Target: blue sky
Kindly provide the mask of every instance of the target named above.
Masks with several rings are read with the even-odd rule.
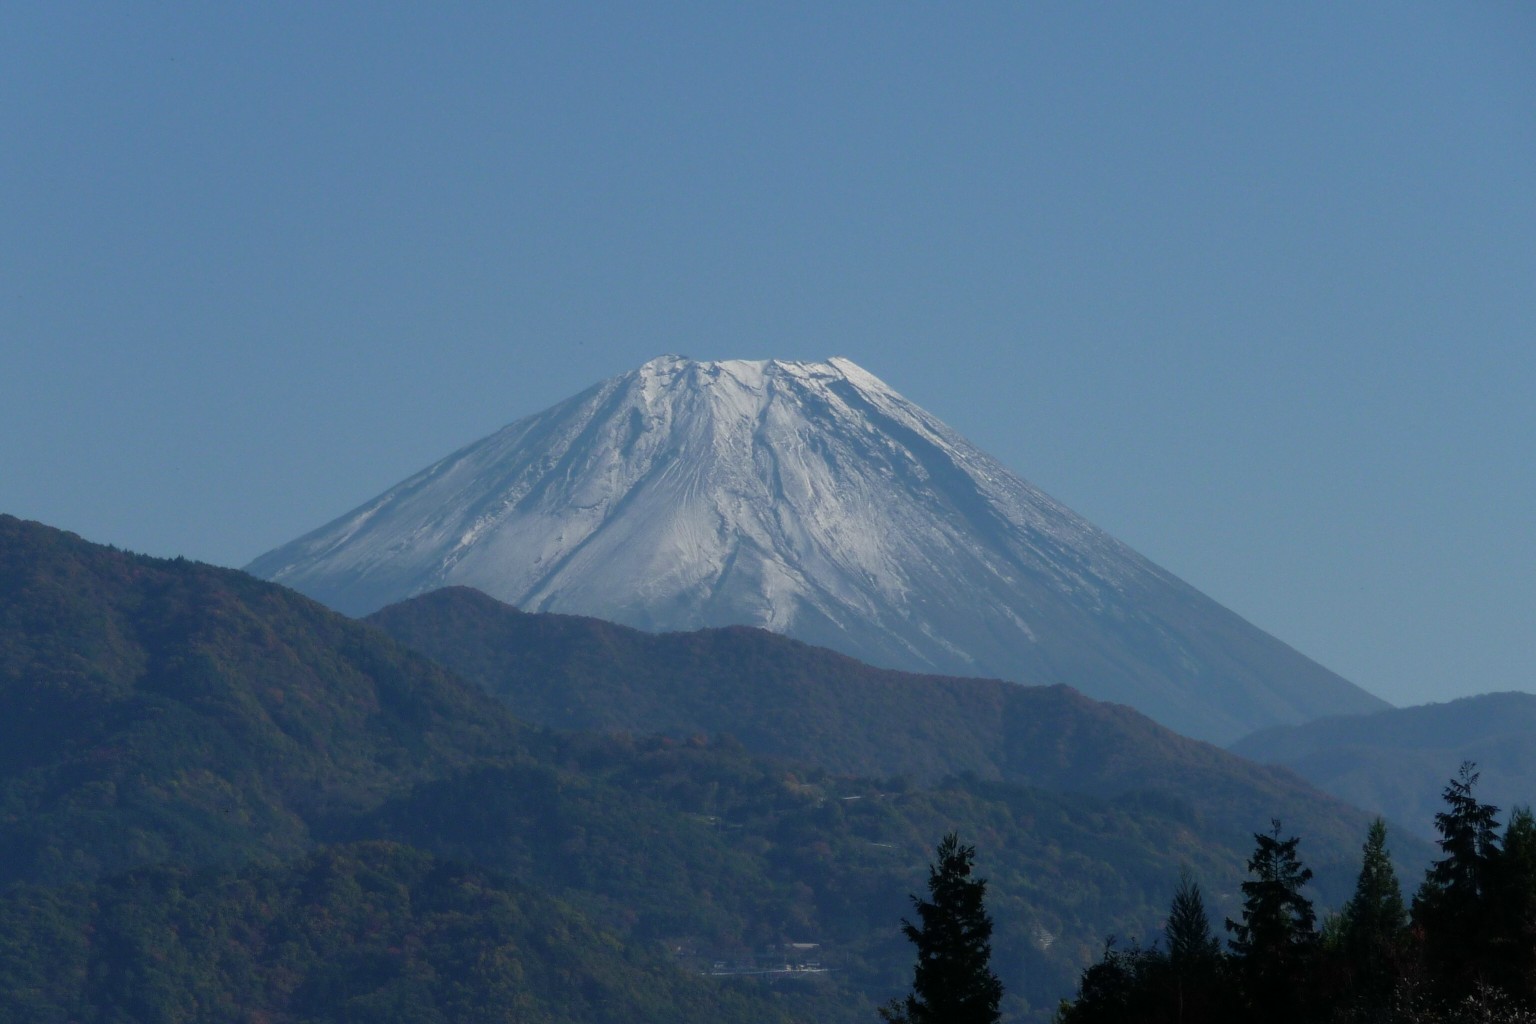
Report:
[[[236,565],[336,516],[458,446],[663,352],[707,358],[853,358],[1088,518],[1327,666],[1398,704],[1536,684],[1536,10],[1525,4],[830,4],[85,5],[17,2],[0,10],[0,509],[124,547]]]

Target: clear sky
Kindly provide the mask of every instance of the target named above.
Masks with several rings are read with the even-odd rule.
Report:
[[[1536,685],[1536,13],[1529,3],[877,3],[79,4],[12,0],[0,7],[0,509],[136,550],[237,565],[342,513],[459,446],[663,352],[710,358],[852,358],[1089,519],[1312,657],[1397,704]]]

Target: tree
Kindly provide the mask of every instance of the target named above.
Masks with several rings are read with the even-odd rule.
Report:
[[[985,880],[972,877],[975,848],[960,845],[956,832],[944,836],[937,849],[937,862],[930,865],[929,900],[911,897],[919,922],[903,921],[903,934],[918,948],[912,993],[880,1010],[886,1021],[913,1024],[996,1024],[1003,987],[990,967],[992,922],[984,907]]]
[[[1187,871],[1181,872],[1180,882],[1170,907],[1166,931],[1169,957],[1175,964],[1208,962],[1220,956],[1220,942],[1212,933],[1199,888]]]
[[[1142,947],[1133,941],[1126,949],[1117,949],[1115,938],[1107,939],[1101,960],[1082,971],[1076,1000],[1062,1002],[1056,1016],[1058,1024],[1158,1024],[1165,1020],[1176,1019],[1170,1006],[1176,1002],[1177,996],[1166,991],[1169,972],[1167,956],[1154,946]]]
[[[1299,890],[1312,878],[1312,871],[1302,866],[1297,855],[1298,837],[1280,840],[1281,822],[1274,818],[1270,834],[1255,834],[1256,850],[1246,865],[1251,877],[1240,886],[1245,897],[1241,923],[1228,919],[1225,926],[1235,935],[1228,943],[1239,958],[1252,1019],[1302,1020],[1300,999],[1309,990],[1302,977],[1316,944],[1315,915],[1311,902]]]
[[[1362,851],[1362,864],[1354,893],[1341,910],[1339,926],[1339,945],[1359,997],[1373,1007],[1387,1005],[1396,982],[1407,922],[1407,912],[1386,844],[1386,824],[1379,816],[1371,823]]]
[[[1056,1019],[1062,1024],[1222,1024],[1242,1017],[1224,963],[1219,941],[1212,934],[1199,888],[1187,871],[1183,871],[1169,911],[1166,929],[1168,952],[1134,943],[1124,950],[1116,948],[1113,938],[1107,942],[1102,960],[1082,972],[1077,999],[1061,1005]]]
[[[1386,826],[1383,818],[1378,817],[1371,823],[1362,851],[1362,864],[1354,893],[1344,906],[1344,931],[1347,944],[1353,935],[1356,941],[1382,939],[1395,940],[1407,925],[1407,912],[1386,844]]]
[[[1433,862],[1413,902],[1412,917],[1414,924],[1423,930],[1426,965],[1446,996],[1461,997],[1486,976],[1490,963],[1489,942],[1496,935],[1491,896],[1495,893],[1499,851],[1497,807],[1477,801],[1474,791],[1479,775],[1471,761],[1461,763],[1457,778],[1450,780],[1442,795],[1448,808],[1435,816],[1436,829],[1442,834],[1438,844],[1445,856]]]
[[[1474,796],[1474,789],[1480,777],[1473,762],[1467,761],[1460,766],[1458,778],[1450,780],[1442,794],[1448,809],[1435,815],[1436,828],[1442,834],[1438,844],[1446,856],[1432,864],[1425,882],[1429,895],[1445,897],[1453,902],[1474,904],[1484,896],[1492,879],[1492,865],[1498,854],[1498,807],[1480,802]]]
[[[1315,913],[1310,901],[1299,892],[1312,877],[1312,871],[1301,865],[1296,853],[1299,837],[1280,840],[1281,822],[1274,818],[1270,834],[1255,833],[1256,849],[1246,865],[1251,877],[1241,885],[1245,900],[1241,923],[1228,919],[1225,926],[1236,936],[1229,941],[1233,951],[1248,960],[1263,961],[1285,956],[1299,948],[1310,946],[1315,940]]]
[[[1165,932],[1168,944],[1168,961],[1173,1008],[1167,1018],[1179,1024],[1208,1021],[1225,1021],[1233,1019],[1233,1000],[1219,940],[1212,933],[1199,886],[1185,869],[1181,874],[1179,885],[1172,900]]]
[[[1528,807],[1512,808],[1505,832],[1497,870],[1495,907],[1496,925],[1492,951],[1494,963],[1499,973],[1498,981],[1511,995],[1536,1006],[1536,819]]]

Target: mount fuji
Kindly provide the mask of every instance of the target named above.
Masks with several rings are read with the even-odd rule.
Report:
[[[450,455],[334,522],[254,560],[247,569],[355,616],[444,585],[468,585],[526,610],[580,613],[650,630],[681,630],[733,624],[757,625],[882,666],[934,673],[995,676],[1027,684],[1065,683],[1091,696],[1131,705],[1188,736],[1226,743],[1259,728],[1388,706],[1255,627],[1065,508],[851,361],[697,361],[668,355],[611,379]]]

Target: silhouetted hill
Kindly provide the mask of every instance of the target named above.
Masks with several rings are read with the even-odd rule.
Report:
[[[496,695],[526,721],[566,729],[734,736],[750,751],[835,772],[878,777],[905,776],[926,783],[960,772],[1057,791],[1116,797],[1132,793],[1186,808],[1212,842],[1246,844],[1250,832],[1276,815],[1299,833],[1337,843],[1341,851],[1358,842],[1366,821],[1357,810],[1327,798],[1288,772],[1265,767],[1165,729],[1129,707],[1093,701],[1066,687],[1026,687],[1000,681],[918,675],[874,668],[831,651],[744,626],[655,635],[590,618],[519,611],[469,588],[447,588],[383,609],[367,620]],[[1427,852],[1411,842],[1402,852],[1411,858]]]
[[[1464,760],[1476,761],[1480,775],[1478,798],[1505,808],[1536,803],[1536,695],[1507,691],[1364,715],[1327,718],[1298,726],[1267,729],[1238,741],[1231,749],[1245,757],[1286,766],[1315,785],[1358,806],[1375,810],[1429,838],[1434,837],[1433,814],[1443,809],[1439,794]]]

